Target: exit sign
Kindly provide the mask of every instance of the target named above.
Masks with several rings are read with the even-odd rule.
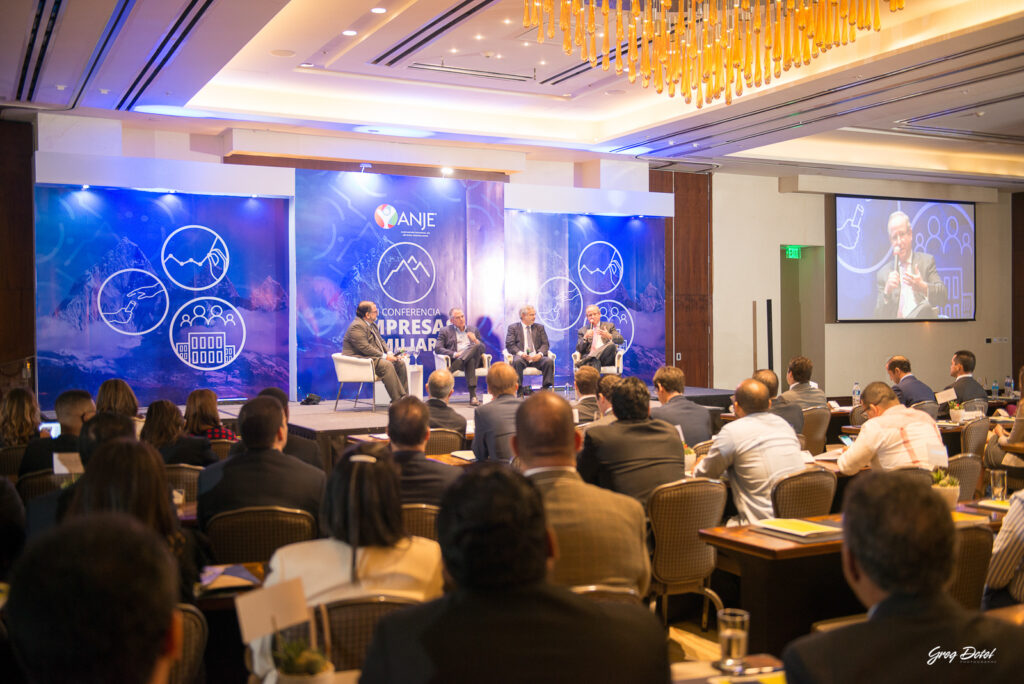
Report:
[[[798,245],[786,245],[785,248],[785,254],[786,258],[791,259],[801,259],[802,247]]]

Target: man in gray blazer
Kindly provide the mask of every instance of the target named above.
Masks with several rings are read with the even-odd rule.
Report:
[[[587,325],[579,329],[576,350],[580,355],[579,365],[592,365],[600,371],[601,367],[614,365],[617,351],[617,345],[624,343],[624,339],[612,322],[601,322],[601,315],[600,308],[595,305],[589,305],[586,310]]]
[[[392,401],[399,399],[407,394],[408,389],[406,366],[401,358],[390,353],[375,323],[378,317],[378,307],[371,301],[361,301],[357,307],[355,320],[351,323],[344,336],[342,353],[347,356],[370,358],[374,359],[374,370],[377,377],[381,379]]]
[[[650,409],[650,418],[659,419],[679,427],[682,431],[684,440],[688,445],[692,446],[711,439],[712,435],[712,418],[710,410],[685,398],[683,394],[685,387],[685,376],[682,370],[673,366],[663,366],[654,374],[653,383],[662,406]]]
[[[937,308],[946,305],[948,298],[947,289],[938,274],[934,257],[926,253],[913,251],[913,232],[908,215],[900,210],[890,214],[887,226],[893,259],[885,263],[876,273],[877,300],[874,314],[876,318],[893,319],[910,319],[937,318]]]
[[[650,578],[650,566],[646,543],[645,513],[642,506],[633,498],[584,483],[575,466],[582,439],[573,426],[571,409],[565,400],[551,391],[533,394],[520,406],[516,415],[516,434],[511,443],[524,473],[540,490],[548,523],[556,533],[559,553],[547,576],[550,582],[567,586],[605,584],[633,587],[642,596],[646,593]]]
[[[503,362],[498,362],[491,365],[487,375],[487,385],[493,397],[492,401],[479,407],[475,410],[473,443],[472,448],[477,461],[492,460],[510,461],[513,456],[510,445],[511,437],[515,430],[515,413],[523,401],[515,396],[518,386],[514,369],[510,365]]]

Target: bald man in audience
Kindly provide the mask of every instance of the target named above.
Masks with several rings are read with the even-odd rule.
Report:
[[[447,429],[457,431],[465,438],[467,419],[450,407],[449,401],[454,389],[454,377],[451,372],[445,369],[439,369],[432,372],[428,378],[427,387],[428,397],[426,404],[429,411],[429,427]]]
[[[890,470],[902,467],[917,467],[931,470],[935,467],[948,467],[948,455],[935,421],[925,412],[910,408],[900,403],[892,389],[884,382],[871,382],[864,390],[861,399],[867,421],[863,425],[853,445],[844,449],[838,460],[838,468],[843,474],[852,475],[869,465],[874,469]]]
[[[797,405],[802,409],[814,408],[827,405],[827,399],[825,393],[815,384],[810,381],[813,369],[813,362],[805,356],[797,356],[790,361],[787,371],[787,380],[790,389],[782,393],[782,398],[788,402]]]
[[[55,404],[55,412],[61,427],[60,434],[57,438],[46,437],[35,439],[28,443],[20,463],[18,475],[22,477],[29,473],[42,470],[53,470],[53,453],[78,452],[78,437],[84,423],[96,414],[96,407],[90,394],[83,390],[68,390],[58,395]]]
[[[709,452],[695,467],[694,476],[716,479],[727,473],[738,514],[729,524],[747,524],[774,516],[770,493],[772,486],[781,476],[802,470],[805,466],[798,438],[790,425],[782,418],[769,412],[769,394],[766,385],[753,379],[746,379],[736,389],[733,409],[738,419],[725,425],[714,438]]]
[[[649,418],[649,389],[638,377],[626,377],[612,391],[612,410],[617,419],[614,423],[588,428],[578,460],[579,471],[584,481],[631,496],[645,504],[652,491],[658,486],[684,477],[683,444],[675,427],[663,421]]]
[[[387,430],[394,459],[401,472],[400,486],[402,503],[422,503],[438,505],[445,490],[459,476],[459,468],[428,459],[425,455],[425,449],[430,433],[428,424],[430,416],[427,406],[416,397],[408,395],[390,404]]]
[[[760,369],[754,373],[753,378],[765,385],[768,390],[770,401],[769,412],[781,417],[789,423],[798,435],[802,432],[804,421],[803,410],[797,405],[789,402],[781,396],[777,396],[779,381],[774,371],[770,369]]]
[[[887,362],[886,367],[887,373],[893,384],[892,388],[898,400],[907,407],[923,401],[936,401],[935,395],[931,388],[912,374],[909,359],[903,356],[893,356]]]
[[[663,366],[654,374],[653,383],[661,406],[650,409],[650,416],[680,427],[686,443],[691,446],[712,439],[712,416],[708,408],[686,399],[683,395],[685,388],[685,376],[682,370],[673,366]]]
[[[517,398],[518,378],[516,371],[511,365],[501,362],[492,364],[487,374],[487,386],[493,397],[492,401],[475,409],[473,449],[476,461],[493,460],[509,461],[512,457],[510,446],[511,435],[515,432],[515,414],[522,400]]]
[[[617,420],[612,409],[612,405],[611,398],[615,388],[621,383],[622,379],[620,376],[610,374],[600,378],[598,385],[597,396],[598,418],[586,426],[587,431],[591,428],[613,423]]]
[[[597,394],[600,377],[599,372],[591,366],[583,366],[576,370],[574,378],[574,386],[577,398],[574,406],[577,410],[580,423],[589,423],[600,417]]]
[[[516,415],[517,432],[511,443],[522,471],[540,489],[548,522],[557,535],[559,552],[548,575],[550,582],[568,586],[598,584],[607,584],[633,587],[641,597],[646,594],[651,575],[646,540],[646,526],[644,508],[633,498],[584,483],[576,469],[576,455],[583,441],[572,423],[572,411],[567,401],[550,391],[533,394],[520,406]]]

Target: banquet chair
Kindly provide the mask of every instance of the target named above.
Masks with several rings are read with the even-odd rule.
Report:
[[[597,584],[593,585],[580,585],[569,587],[572,592],[587,599],[602,603],[625,603],[635,605],[642,605],[642,601],[636,589],[630,586],[624,586],[604,584]]]
[[[699,539],[698,531],[703,528],[713,527],[720,524],[726,501],[725,484],[704,478],[690,478],[659,486],[654,489],[646,505],[654,545],[651,566],[651,595],[654,599],[661,597],[661,616],[663,624],[667,626],[668,598],[671,594],[696,593],[705,596],[701,627],[706,629],[707,621],[708,598],[719,611],[723,608],[722,599],[709,587],[709,579],[715,567],[716,549]]]
[[[402,504],[402,517],[406,533],[413,536],[417,536],[437,541],[436,519],[440,509],[435,505],[419,503]]]
[[[976,486],[981,476],[982,466],[981,460],[978,456],[968,453],[962,453],[949,458],[947,472],[958,479],[960,488],[959,501],[968,501],[973,499]]]
[[[362,669],[367,650],[378,622],[384,616],[420,602],[408,598],[383,595],[373,595],[364,597],[339,600],[315,607],[311,620],[316,626],[315,643],[322,644],[325,653],[333,663],[336,671],[355,670]],[[288,641],[303,640],[310,644],[310,623],[306,622],[281,630],[281,636]]]
[[[231,448],[238,440],[220,439],[209,440],[210,444],[211,450],[219,461],[229,457]]]
[[[200,474],[204,469],[200,466],[185,464],[170,464],[165,467],[166,476],[169,484],[172,489],[182,489],[185,493],[185,502],[192,502],[197,500],[198,479]]]
[[[626,351],[618,347],[614,361],[614,365],[606,366],[601,366],[599,373],[602,375],[612,374],[621,376],[623,372],[623,358]],[[580,364],[581,356],[579,352],[573,352],[572,358],[574,370]]]
[[[954,568],[952,578],[948,587],[948,594],[966,609],[976,611],[980,609],[983,591],[990,561],[993,543],[993,531],[986,525],[975,525],[957,529],[957,539]]]
[[[339,353],[333,353],[332,357],[339,386],[334,408],[336,412],[344,382],[354,382],[358,383],[356,396],[353,403],[353,409],[358,405],[362,384],[369,383],[373,386],[377,379],[372,358],[368,358],[349,356]],[[372,388],[371,390],[370,403],[372,412],[375,412],[375,404]]]
[[[837,485],[837,475],[833,472],[814,465],[804,470],[786,475],[774,483],[771,490],[771,497],[774,516],[778,518],[802,518],[822,515],[826,515],[830,512]]]
[[[461,450],[464,444],[464,436],[459,432],[455,430],[443,428],[432,428],[426,443],[425,450],[425,455],[430,455],[449,454],[454,451]]]
[[[981,417],[969,421],[963,425],[961,435],[961,453],[972,454],[980,458],[984,456],[986,442],[988,434],[990,420],[986,417]]]
[[[697,444],[692,447],[698,459],[706,456],[709,452],[713,442],[713,440],[706,440]]]
[[[852,426],[861,425],[867,421],[866,410],[866,405],[860,404],[852,408],[850,415],[850,425]]]
[[[826,435],[831,417],[831,410],[826,406],[808,408],[803,410],[804,420],[803,433],[806,440],[806,449],[813,455],[825,452]]]
[[[225,564],[252,562],[268,562],[276,549],[287,544],[314,539],[318,532],[315,518],[307,511],[276,506],[253,506],[216,514],[210,519],[206,530],[216,563]]]
[[[19,470],[26,446],[27,445],[16,445],[14,446],[8,446],[0,449],[0,476],[6,477],[16,484]]]
[[[18,479],[16,488],[24,503],[36,497],[62,488],[64,484],[72,480],[72,476],[68,474],[55,474],[50,470],[41,470],[29,473]]]
[[[208,626],[202,612],[192,604],[179,603],[176,607],[183,617],[183,640],[180,658],[173,663],[168,680],[168,684],[198,684],[203,681],[202,672],[203,661],[208,635]]]
[[[478,378],[485,377],[490,367],[493,358],[491,354],[485,353],[481,355],[481,365],[476,369],[475,374]],[[445,355],[434,353],[435,369],[445,369],[450,371],[452,357]],[[465,377],[465,370],[452,371],[453,377]]]
[[[894,468],[892,472],[897,472],[906,473],[909,477],[913,478],[926,485],[931,487],[933,483],[931,467],[923,468],[912,465],[907,465]]]
[[[911,408],[919,410],[924,412],[931,416],[933,419],[937,420],[939,411],[939,405],[934,401],[925,400],[927,401],[917,402],[911,405]]]
[[[543,374],[541,370],[533,367],[528,367],[524,369],[524,376],[523,383],[526,384],[526,376],[542,376]],[[507,364],[512,365],[513,356],[506,350],[502,350],[503,360]],[[547,356],[551,358],[553,364],[556,363],[556,353],[549,351]]]

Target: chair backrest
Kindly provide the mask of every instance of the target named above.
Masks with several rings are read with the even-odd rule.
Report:
[[[338,382],[374,382],[376,378],[374,367],[374,359],[346,355],[339,353],[333,353],[332,357]]]
[[[464,439],[462,434],[456,430],[441,428],[432,428],[425,447],[425,455],[449,454],[453,451],[462,450],[464,443]]]
[[[316,627],[318,644],[330,643],[330,657],[336,671],[362,669],[366,653],[378,621],[384,616],[418,602],[409,598],[379,595],[335,601],[314,609],[314,623]],[[287,640],[309,640],[309,622],[282,630],[282,636]]]
[[[707,440],[697,444],[692,447],[698,459],[708,454],[712,445],[713,440]]]
[[[831,416],[831,410],[826,406],[803,409],[804,420],[803,433],[806,439],[806,449],[813,454],[819,454],[825,451],[826,434]]]
[[[938,418],[939,407],[938,402],[927,400],[912,404],[911,408],[925,412],[934,419]]]
[[[989,420],[986,416],[969,421],[963,425],[961,435],[961,452],[973,454],[980,458],[984,453],[989,427]]]
[[[973,499],[975,489],[981,475],[982,467],[981,459],[977,455],[961,453],[949,459],[948,464],[948,473],[958,479],[960,488],[959,501],[968,501]]]
[[[183,640],[181,657],[172,666],[168,682],[172,684],[197,684],[204,679],[200,677],[208,634],[208,627],[205,618],[200,610],[191,604],[179,603],[176,608],[183,614]]]
[[[988,403],[987,399],[982,399],[971,399],[964,402],[962,407],[965,412],[981,411],[982,416],[987,416],[988,410]]]
[[[831,471],[815,466],[802,471],[784,476],[773,485],[771,494],[774,516],[781,518],[801,518],[828,514],[830,512],[837,484],[837,475]]]
[[[436,519],[440,509],[435,505],[419,503],[402,504],[402,516],[405,529],[408,534],[437,541],[438,537],[436,526]]]
[[[867,420],[866,411],[866,407],[864,404],[860,404],[852,408],[850,415],[850,425],[856,426],[857,425],[861,425]]]
[[[636,605],[642,605],[641,598],[635,587],[599,584],[597,585],[581,585],[569,587],[572,592],[585,598],[602,603],[624,603]]]
[[[7,476],[12,482],[16,483],[19,470],[26,446],[24,445],[16,445],[14,446],[8,446],[0,449],[0,476]]]
[[[663,485],[654,489],[647,503],[647,510],[655,545],[652,560],[652,577],[661,583],[670,584],[703,578],[710,574],[715,566],[715,549],[698,538],[698,530],[720,524],[726,501],[726,485],[703,478],[691,478]]]
[[[217,456],[218,460],[225,460],[229,455],[231,447],[237,440],[219,439],[210,440],[211,451]]]
[[[933,484],[932,473],[930,469],[920,468],[912,465],[908,465],[893,469],[894,472],[898,472],[905,473],[911,477],[917,479],[922,483],[930,487]]]
[[[66,474],[55,474],[49,470],[41,470],[27,474],[20,478],[16,484],[17,490],[22,499],[26,503],[33,498],[61,488],[65,483],[70,481],[73,476]]]
[[[211,518],[207,526],[207,531],[216,563],[223,564],[254,562],[268,562],[276,549],[288,544],[313,539],[318,535],[315,518],[307,511],[273,506],[255,506],[219,513]]]
[[[956,554],[953,576],[949,585],[948,593],[965,608],[973,611],[980,610],[983,591],[990,560],[993,543],[993,534],[987,524],[958,528]]]
[[[184,491],[185,495],[185,502],[197,501],[198,478],[200,474],[204,469],[200,466],[185,464],[170,464],[165,467],[165,470],[168,482],[172,489],[180,489]]]

